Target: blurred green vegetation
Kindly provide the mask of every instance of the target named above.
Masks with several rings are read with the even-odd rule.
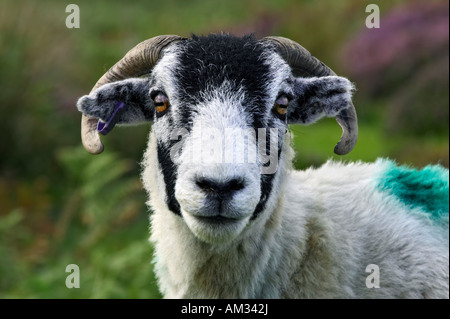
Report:
[[[407,21],[416,21],[423,31],[434,19],[417,19],[414,12],[428,13],[421,6],[447,6],[446,15],[448,30],[448,1],[379,1],[383,34],[381,39],[370,40],[376,30],[365,29],[367,1],[357,0],[336,1],[288,0],[219,0],[85,1],[25,1],[1,0],[0,6],[0,298],[159,298],[151,262],[152,248],[148,241],[148,212],[145,206],[146,197],[139,182],[140,162],[150,125],[117,129],[104,140],[106,151],[100,156],[89,155],[82,149],[79,136],[80,115],[74,106],[77,98],[89,92],[99,77],[127,51],[142,40],[161,34],[191,35],[225,31],[238,35],[254,32],[256,36],[279,35],[291,38],[299,42],[338,73],[351,78],[359,88],[354,97],[360,124],[359,142],[353,152],[343,157],[333,156],[332,149],[342,133],[332,118],[307,127],[294,125],[290,128],[295,135],[296,167],[318,166],[329,158],[370,161],[380,156],[394,158],[399,162],[418,166],[439,162],[448,167],[448,34],[435,32],[426,37],[437,41],[411,42],[410,46],[431,54],[414,56],[412,48],[395,48],[408,63],[400,63],[394,59],[389,63],[375,63],[377,56],[362,55],[357,52],[375,52],[389,36],[400,43],[397,24],[407,25],[400,37],[416,39],[417,25],[408,26]],[[78,30],[65,28],[66,6],[71,3],[79,4],[81,14],[81,26]],[[65,267],[73,262],[81,267],[81,289],[67,289]],[[395,27],[383,27],[383,17],[396,21]],[[355,68],[364,57],[373,68]]]

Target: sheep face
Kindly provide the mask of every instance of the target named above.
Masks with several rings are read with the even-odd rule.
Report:
[[[288,65],[273,52],[266,52],[263,47],[244,39],[235,40],[218,37],[214,39],[200,38],[184,47],[176,46],[168,50],[153,71],[153,81],[150,87],[150,96],[164,95],[170,102],[170,109],[161,114],[156,113],[153,129],[155,134],[159,166],[166,182],[165,193],[172,211],[181,215],[192,232],[202,240],[215,243],[228,241],[238,236],[250,221],[258,216],[264,209],[270,196],[275,177],[278,172],[278,162],[286,130],[286,116],[274,113],[273,105],[279,94],[292,95],[287,84],[292,81]],[[165,176],[177,176],[172,179]],[[263,141],[266,149],[262,150]]]
[[[294,78],[289,66],[273,48],[250,37],[238,38],[223,35],[194,38],[181,43],[176,43],[167,48],[148,78],[129,79],[104,85],[97,90],[79,100],[78,107],[85,114],[99,118],[104,121],[110,118],[118,100],[128,105],[127,111],[119,116],[118,123],[133,123],[149,120],[153,121],[148,148],[144,161],[144,184],[150,192],[153,203],[157,202],[184,220],[191,232],[200,240],[210,243],[221,243],[228,242],[243,234],[257,220],[266,219],[276,204],[280,189],[279,185],[288,160],[284,151],[287,128],[289,122],[311,123],[323,116],[334,116],[350,104],[352,86],[348,80],[335,76],[316,78]]]

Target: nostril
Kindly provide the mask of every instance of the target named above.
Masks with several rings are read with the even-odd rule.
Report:
[[[216,183],[210,180],[202,178],[196,181],[196,185],[201,189],[205,191],[217,191],[218,186],[217,185]]]
[[[244,184],[242,180],[238,179],[232,179],[227,185],[227,189],[231,191],[238,191],[244,188]]]
[[[245,187],[243,180],[237,178],[222,182],[216,181],[209,179],[201,178],[196,181],[197,186],[204,191],[209,193],[213,192],[219,194],[224,194],[228,193],[230,194],[239,191]]]

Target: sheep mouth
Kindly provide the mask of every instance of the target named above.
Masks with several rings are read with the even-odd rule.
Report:
[[[187,226],[196,237],[202,241],[212,244],[222,244],[234,239],[243,231],[248,222],[248,216],[246,217],[216,212],[208,214],[194,214],[182,211]]]
[[[202,222],[219,225],[224,224],[228,224],[235,223],[240,221],[240,219],[236,218],[228,217],[221,215],[215,215],[213,216],[195,216],[196,219]]]

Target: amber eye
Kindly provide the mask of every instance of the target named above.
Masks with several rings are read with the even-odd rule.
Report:
[[[154,104],[157,112],[160,113],[166,111],[169,106],[169,101],[167,97],[162,93],[158,93],[154,98]]]
[[[289,103],[289,99],[287,96],[283,95],[280,95],[275,102],[274,107],[275,111],[280,115],[285,115],[287,112],[287,108]]]

